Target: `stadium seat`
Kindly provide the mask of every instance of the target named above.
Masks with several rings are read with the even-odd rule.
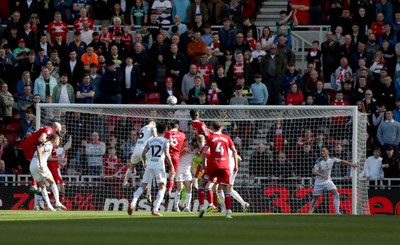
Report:
[[[160,93],[151,93],[148,95],[147,104],[161,104],[160,95]]]
[[[19,121],[15,121],[5,126],[4,130],[6,131],[4,132],[18,132],[19,124],[20,126],[20,121],[18,120]]]

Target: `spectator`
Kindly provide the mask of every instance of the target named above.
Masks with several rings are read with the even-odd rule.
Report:
[[[309,14],[310,4],[309,0],[290,0],[290,2],[289,3],[291,8],[294,12],[293,11],[294,22],[298,24],[299,25],[308,25],[309,23],[309,19],[310,15]]]
[[[223,92],[218,88],[218,84],[216,81],[212,81],[211,84],[210,88],[207,95],[207,99],[210,105],[225,105],[227,104],[227,100]]]
[[[378,3],[376,3],[376,15],[380,14],[379,13],[383,14],[385,22],[388,23],[389,23],[392,21],[393,17],[393,6],[390,0],[382,0]]]
[[[116,155],[117,151],[115,147],[111,146],[108,149],[108,153],[104,158],[104,169],[103,173],[102,173],[105,178],[106,181],[115,182],[113,181],[118,181],[119,177],[118,175],[119,175],[124,168],[127,168],[122,163],[120,158]]]
[[[382,180],[384,179],[384,175],[382,163],[382,157],[380,157],[381,153],[381,151],[379,147],[375,147],[374,151],[373,152],[373,156],[368,157],[366,160],[364,169],[363,173],[364,173],[367,180]]]
[[[253,92],[253,99],[251,99],[250,104],[253,105],[266,105],[268,101],[269,93],[268,95],[268,90],[266,86],[262,81],[262,77],[261,74],[255,74],[254,79],[255,82],[251,84],[251,89]]]
[[[225,5],[224,1],[220,0],[211,0],[213,1],[209,1],[207,6],[209,15],[209,23],[212,25],[222,25],[225,12]]]
[[[377,100],[381,102],[385,105],[386,109],[391,111],[395,109],[395,102],[397,97],[397,93],[398,93],[392,82],[392,78],[388,75],[383,78],[384,82],[384,84],[380,84],[379,87],[379,95],[377,92]]]
[[[281,105],[281,97],[279,87],[279,81],[281,81],[283,75],[286,68],[286,62],[283,56],[277,53],[277,46],[273,43],[270,48],[270,53],[263,57],[260,65],[261,73],[263,76],[263,80],[268,82],[267,84],[269,96],[269,100],[268,104],[277,105]],[[274,63],[274,65],[271,64]]]
[[[345,79],[345,73],[350,72],[348,73],[352,74],[352,70],[349,65],[348,60],[346,57],[342,57],[340,60],[340,65],[336,70],[334,73],[332,73],[330,81],[331,81],[331,86],[333,90],[338,91],[342,89],[342,84],[344,83]]]
[[[0,178],[0,186],[4,186],[6,182],[6,179],[3,175],[2,177],[1,175],[13,174],[13,171],[11,169],[7,168],[6,169],[5,161],[0,159],[0,176],[1,176]]]
[[[295,83],[291,83],[290,88],[290,92],[287,94],[286,99],[286,104],[289,105],[302,105],[304,101],[304,98],[302,92],[299,90],[298,85],[298,84],[294,82]]]
[[[96,96],[95,90],[95,86],[92,81],[91,78],[92,78],[91,75],[87,74],[86,73],[83,77],[83,81],[82,82],[77,88],[76,95],[77,103],[87,104],[91,104],[94,102],[95,94]]]
[[[53,92],[54,88],[57,84],[56,78],[52,77],[51,77],[49,69],[45,66],[42,70],[42,75],[38,78],[35,80],[34,87],[34,94],[39,94],[41,101],[45,101],[46,96],[53,96]]]
[[[273,176],[279,179],[283,179],[293,177],[297,176],[295,175],[293,164],[290,162],[289,162],[284,151],[280,151],[278,154],[278,156],[273,165]]]
[[[321,25],[322,23],[322,13],[324,1],[322,0],[310,0],[310,7],[309,11],[310,17],[310,25]]]
[[[288,45],[287,47],[287,42],[284,36],[282,35],[281,34],[278,38],[278,44],[277,42],[278,52],[279,54],[285,57],[286,61],[286,63],[294,62],[295,60],[294,53]]]
[[[265,144],[259,143],[261,144],[258,144],[257,148],[251,156],[249,164],[249,171],[250,177],[253,181],[256,177],[271,177],[272,175],[272,153],[269,149]]]
[[[88,8],[82,6],[79,10],[79,14],[77,14],[78,18],[75,17],[75,22],[74,20],[73,27],[74,31],[81,31],[85,28],[83,28],[83,23],[86,22],[89,24],[88,28],[92,30],[94,28],[94,24],[93,20],[89,19],[87,16],[87,10]],[[75,7],[72,8],[76,9]]]
[[[201,35],[201,40],[202,38],[203,42],[205,42],[207,46],[210,46],[212,41],[211,28],[211,26],[207,24],[204,27],[202,37]]]
[[[94,103],[100,103],[102,99],[102,94],[100,88],[101,81],[102,77],[97,73],[98,67],[96,64],[92,63],[90,66],[90,83],[93,87],[94,95]],[[90,90],[86,90],[86,92],[92,91]]]
[[[81,32],[79,31],[75,31],[74,34],[74,40],[70,43],[69,44],[67,49],[69,54],[71,51],[75,51],[77,55],[77,59],[80,60],[82,56],[85,52],[87,47],[87,44],[81,41]]]
[[[311,63],[313,66],[317,71],[321,71],[321,66],[322,68],[321,61],[322,52],[319,48],[319,41],[315,40],[314,40],[312,44],[313,45],[311,49],[308,53],[307,56],[307,61],[309,65]]]
[[[339,51],[339,47],[338,43],[333,40],[333,33],[329,31],[329,32],[326,33],[326,38],[327,40],[321,44],[322,61],[323,69],[323,73],[324,81],[330,81],[331,75],[333,73],[337,63],[336,62],[336,58]]]
[[[172,31],[172,27],[175,26],[177,27],[179,32],[178,33],[179,35],[185,33],[187,30],[186,24],[182,23],[181,21],[181,17],[178,15],[174,15],[174,24],[169,28],[168,33],[169,36],[173,36],[175,34]]]
[[[60,64],[60,74],[66,73],[68,77],[69,77],[71,82],[69,83],[74,86],[78,85],[80,83],[84,73],[84,66],[83,62],[79,59],[77,57],[77,53],[74,49],[69,52],[69,60],[63,60]]]
[[[381,123],[378,128],[377,135],[379,142],[382,146],[382,148],[385,152],[391,146],[394,151],[394,155],[397,156],[398,152],[398,146],[400,142],[400,123],[394,120],[393,117],[393,112],[391,111],[387,111],[385,112],[386,120],[382,122]]]
[[[231,47],[234,42],[235,38],[235,34],[234,30],[231,25],[231,20],[228,18],[224,18],[223,23],[223,28],[222,26],[218,33],[219,34],[220,46],[220,51],[224,52]]]
[[[200,32],[196,32],[194,37],[190,42],[187,47],[187,54],[193,64],[196,64],[198,61],[202,53],[203,54],[205,51],[206,45],[201,39],[201,34]]]
[[[105,152],[105,143],[101,141],[100,142],[99,135],[97,132],[92,132],[91,137],[91,141],[89,142],[83,141],[82,143],[84,147],[85,145],[85,152],[87,157],[88,167],[88,174],[91,175],[98,175],[98,176],[102,173],[102,169],[103,159]]]
[[[54,103],[58,103],[71,104],[75,103],[75,95],[73,86],[71,86],[68,82],[68,77],[65,73],[61,75],[60,79],[60,83],[55,86],[53,90],[52,97],[52,102]]]
[[[292,42],[291,35],[285,34],[286,33],[286,29],[283,25],[279,27],[279,30],[277,34],[274,39],[274,44],[278,45],[278,40],[280,36],[283,36],[286,40],[286,46],[289,46],[287,47],[292,48]]]
[[[398,170],[398,166],[399,162],[393,146],[388,146],[385,153],[387,154],[383,156],[382,165],[382,166],[384,173],[384,177],[387,178],[397,178],[399,177]]]
[[[392,31],[392,27],[390,23],[385,23],[383,28],[384,30],[384,32],[381,37],[380,35],[379,42],[379,43],[382,47],[382,42],[385,40],[389,41],[390,46],[393,47],[396,45],[398,39],[396,34]]]
[[[268,51],[270,47],[274,40],[275,36],[273,36],[271,31],[269,27],[267,26],[266,26],[263,28],[262,35],[259,39],[258,42],[262,43],[261,44],[262,49]]]
[[[230,99],[230,105],[249,105],[248,99],[243,95],[243,87],[240,85],[236,85],[235,88],[234,96]]]
[[[125,23],[125,14],[121,7],[121,3],[119,1],[117,2],[114,1],[114,6],[112,10],[111,17],[111,22],[113,23],[115,18],[119,18],[121,21],[121,23]],[[129,23],[129,20],[128,21]]]
[[[24,92],[22,95],[18,96],[18,102],[17,107],[20,113],[20,118],[23,119],[25,115],[27,108],[31,106],[33,102],[33,95],[31,94],[32,88],[30,84],[24,86]],[[32,84],[33,86],[33,83]]]
[[[130,13],[130,20],[132,28],[133,30],[135,27],[136,26],[140,26],[148,21],[148,8],[144,6],[143,5],[143,1],[141,0],[136,0],[135,3],[135,5],[131,8]]]
[[[160,89],[160,96],[161,104],[167,104],[167,98],[172,95],[176,97],[178,100],[177,104],[179,104],[181,101],[181,95],[178,88],[176,86],[172,86],[174,85],[174,81],[172,77],[167,77],[165,80],[165,86],[162,86]]]
[[[324,85],[322,81],[317,81],[316,86],[316,90],[312,92],[312,95],[314,98],[315,99],[314,102],[316,105],[329,105],[329,96],[324,90]]]
[[[259,42],[258,41],[255,45],[255,49],[253,50],[251,54],[254,59],[259,59],[257,58],[261,57],[261,60],[266,54],[266,53],[262,48],[262,44]]]
[[[195,1],[191,4],[190,5],[187,10],[188,23],[190,23],[193,25],[195,25],[195,17],[198,13],[199,14],[204,17],[203,18],[204,22],[207,22],[208,24],[209,19],[209,15],[208,11],[207,6],[205,3],[200,0],[193,0]]]
[[[396,107],[393,111],[393,117],[395,121],[400,122],[400,101],[399,97],[396,101]]]
[[[94,32],[91,28],[90,30],[90,25],[88,21],[84,21],[82,24],[82,30],[80,30],[81,34],[81,41],[87,44],[90,44],[93,40],[93,34]]]
[[[291,89],[291,84],[296,83],[300,87],[302,87],[302,81],[301,77],[298,72],[295,66],[294,62],[290,62],[287,67],[288,68],[282,77],[282,79],[280,85],[284,93],[285,99],[289,93]]]
[[[370,28],[372,31],[372,32],[376,37],[379,41],[380,37],[384,34],[384,27],[383,29],[385,22],[384,15],[382,13],[378,13],[376,16],[376,21],[371,24]]]
[[[87,46],[86,51],[86,53],[82,55],[81,60],[82,61],[85,72],[90,72],[90,65],[93,63],[97,65],[99,64],[98,57],[98,56],[94,51],[94,50],[93,46]]]
[[[109,61],[108,65],[108,69],[102,78],[100,86],[102,93],[104,101],[104,103],[117,104],[121,104],[122,100],[122,87],[123,77],[122,73],[118,70],[116,70],[116,65],[113,61]]]
[[[29,55],[30,49],[25,46],[25,40],[22,38],[18,40],[18,47],[13,50],[13,55],[15,59],[15,60],[20,61],[18,60],[24,59]]]
[[[11,123],[12,115],[12,110],[14,102],[14,99],[12,95],[8,90],[8,85],[0,78],[1,93],[0,94],[1,98],[4,103],[5,107],[3,113],[2,111],[3,117],[2,115],[2,120],[1,124],[4,126],[5,126]]]
[[[208,63],[208,57],[206,53],[202,53],[204,54],[201,54],[200,59],[197,64],[196,66],[197,68],[197,72],[203,77],[205,86],[208,90],[209,89],[211,85],[211,81],[214,81],[214,69],[212,65]]]
[[[242,93],[243,97],[247,98],[249,101],[253,99],[253,93],[250,87],[251,86],[248,86],[243,75],[239,75],[237,81],[236,86],[240,86],[242,89]],[[234,94],[233,96],[235,96]]]
[[[24,139],[27,132],[29,128],[33,126],[33,120],[35,120],[35,118],[31,109],[26,109],[24,113],[24,115],[20,120],[20,122],[18,130],[18,135],[20,139]]]
[[[61,13],[57,11],[57,12],[54,13],[54,21],[49,23],[47,28],[46,32],[48,36],[48,40],[49,40],[51,45],[55,45],[54,44],[56,40],[55,39],[58,34],[61,35],[61,39],[65,42],[68,43],[68,27],[66,23],[62,21],[61,14]]]
[[[193,31],[194,33],[199,32],[200,32],[202,36],[204,33],[204,29],[206,24],[203,20],[203,16],[201,14],[197,14],[195,17],[195,21],[193,25]]]
[[[276,31],[278,32],[280,27],[283,25],[285,28],[285,35],[290,35],[291,33],[292,27],[295,26],[295,25],[292,20],[293,15],[294,11],[290,11],[289,14],[287,11],[283,10],[279,12],[279,20],[278,18],[275,22],[276,26]]]
[[[207,91],[203,84],[202,78],[200,75],[196,75],[194,78],[194,87],[191,88],[188,93],[188,97],[187,104],[194,104],[198,103],[198,99],[200,91],[203,91],[206,95],[207,93]]]
[[[345,39],[343,35],[343,28],[340,26],[339,26],[335,28],[335,35],[333,36],[333,40],[338,43],[339,47],[343,46],[343,45],[345,41]]]
[[[163,25],[168,24],[166,25],[170,24],[172,19],[171,20],[172,5],[170,1],[168,0],[155,0],[153,3],[152,8],[151,6],[152,11],[156,11],[157,15],[158,22]]]

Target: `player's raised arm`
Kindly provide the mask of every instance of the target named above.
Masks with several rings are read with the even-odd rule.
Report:
[[[358,164],[356,163],[352,163],[348,161],[340,159],[338,159],[338,163],[339,162],[342,164],[350,166],[354,168],[357,168],[358,166]]]

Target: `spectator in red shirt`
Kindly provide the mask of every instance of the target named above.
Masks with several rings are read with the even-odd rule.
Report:
[[[370,30],[371,28],[373,34],[375,34],[377,41],[384,33],[384,28],[383,28],[385,24],[384,19],[384,15],[382,13],[378,13],[376,18],[376,22],[373,22],[370,27]]]
[[[290,3],[291,8],[294,10],[294,23],[300,25],[308,25],[309,23],[309,13],[310,5],[309,0],[291,0]]]
[[[286,104],[289,105],[302,105],[304,100],[303,94],[302,93],[299,89],[297,83],[292,83],[290,86],[290,91],[286,98]]]
[[[49,23],[47,28],[46,31],[52,47],[55,41],[55,37],[59,34],[61,35],[63,41],[67,42],[65,43],[69,43],[68,40],[68,27],[66,23],[62,21],[61,17],[61,13],[57,11],[54,15],[54,21]]]

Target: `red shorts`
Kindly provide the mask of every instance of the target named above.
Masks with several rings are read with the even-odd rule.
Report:
[[[177,172],[178,165],[180,157],[180,155],[171,155],[172,164],[173,164],[175,172]],[[169,170],[171,170],[170,167]]]
[[[63,181],[59,173],[58,168],[59,167],[55,167],[51,165],[48,165],[48,167],[52,175],[54,180],[57,185],[59,184],[63,184]]]
[[[203,181],[207,182],[210,181],[225,185],[229,185],[230,180],[230,176],[229,169],[225,169],[211,168],[207,167],[202,177]]]

